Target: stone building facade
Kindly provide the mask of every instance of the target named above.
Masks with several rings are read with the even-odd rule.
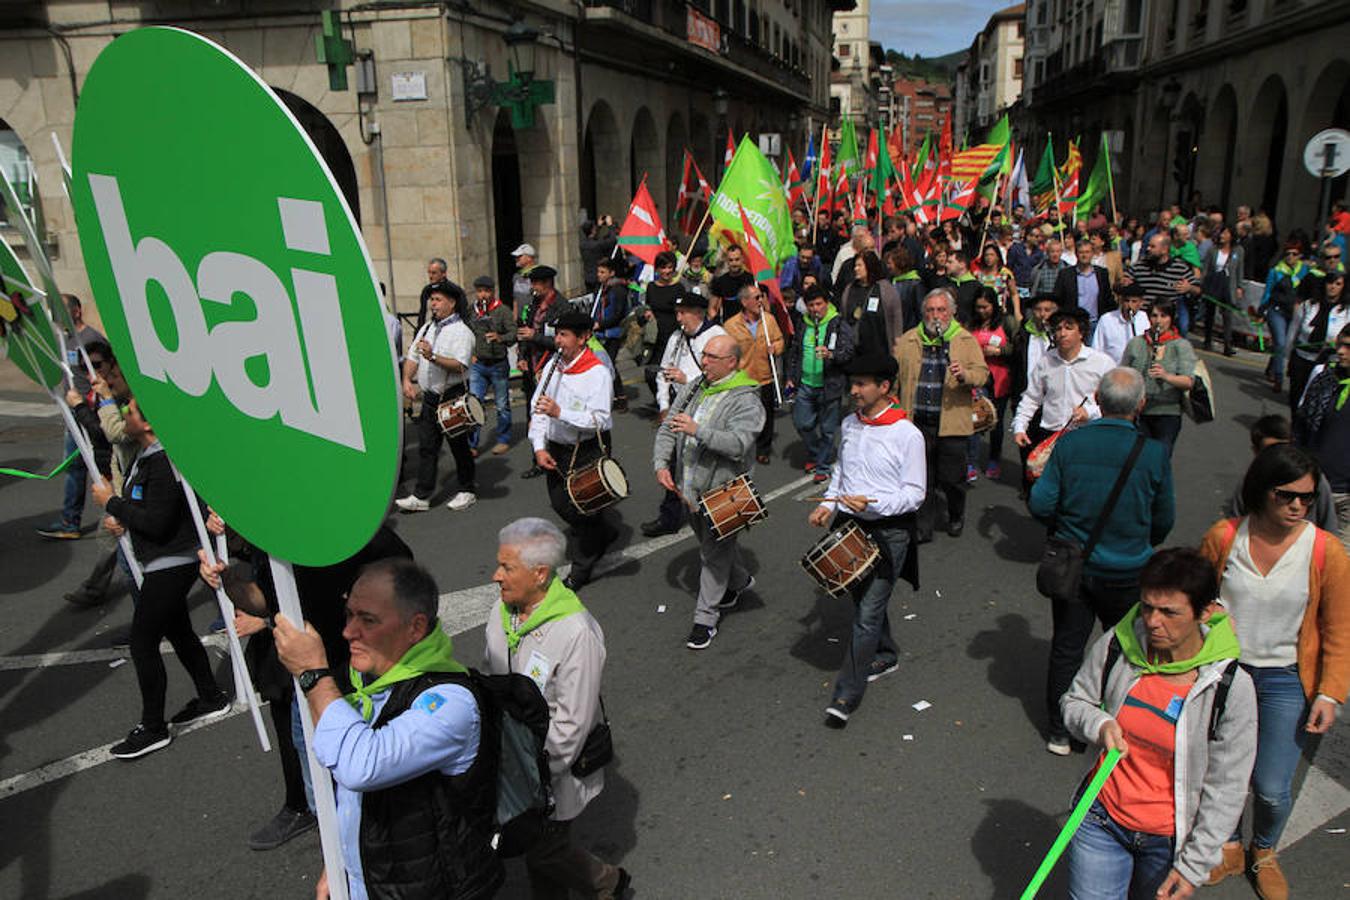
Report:
[[[583,279],[577,239],[582,218],[608,212],[620,222],[643,175],[670,228],[685,146],[715,182],[727,134],[781,133],[784,145],[800,146],[827,114],[831,13],[843,0],[793,0],[789,5],[708,0],[530,0],[508,4],[483,0],[453,3],[262,0],[83,2],[53,0],[0,11],[0,133],[10,131],[33,163],[47,224],[49,246],[64,290],[88,293],[71,209],[63,196],[52,135],[70,148],[78,90],[100,50],[120,33],[149,24],[171,24],[199,32],[231,51],[278,91],[325,156],[359,220],[378,275],[386,283],[397,311],[415,311],[428,257],[447,258],[452,278],[466,284],[481,273],[501,278],[510,272],[510,250],[524,240],[536,245],[541,261],[557,266],[563,289],[581,289]],[[553,101],[534,106],[532,126],[512,125],[511,109],[494,101],[493,83],[504,84],[517,57],[505,39],[513,25],[530,27],[538,37],[521,48],[535,80],[553,83]],[[358,58],[347,70],[350,90],[330,90],[328,67],[315,57],[323,11],[335,10]]]

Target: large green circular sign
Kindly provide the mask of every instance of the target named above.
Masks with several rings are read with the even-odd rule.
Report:
[[[275,556],[306,565],[324,565],[346,558],[365,544],[385,516],[396,481],[401,447],[401,407],[393,355],[373,268],[357,226],[333,178],[312,143],[277,96],[235,56],[200,36],[173,28],[146,28],[116,38],[97,58],[83,86],[73,132],[73,199],[84,258],[103,323],[134,393],[177,467],[207,501],[250,541]]]

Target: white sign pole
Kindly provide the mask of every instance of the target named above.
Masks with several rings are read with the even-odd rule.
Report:
[[[297,679],[293,678],[295,699],[303,726],[306,754],[311,776],[312,786],[329,891],[331,900],[348,900],[346,870],[343,862],[331,774],[317,759],[313,752],[314,720]],[[280,613],[285,616],[298,628],[303,628],[304,618],[291,563],[269,555],[270,566]]]
[[[271,746],[262,718],[257,698],[251,684],[234,620],[234,606],[222,586],[214,591],[226,631],[236,696],[248,705],[263,752],[270,752]],[[185,496],[200,545],[210,564],[215,565],[217,558],[208,534],[195,493],[188,482],[174,469]]]

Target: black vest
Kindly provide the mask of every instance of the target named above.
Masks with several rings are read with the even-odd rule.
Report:
[[[466,772],[451,777],[435,771],[385,789],[362,794],[359,845],[366,888],[371,900],[476,900],[493,896],[505,877],[502,864],[491,844],[495,832],[496,790],[500,734],[498,721],[466,675],[433,672],[396,684],[372,727],[378,729],[407,710],[421,692],[437,684],[454,683],[472,691],[480,712],[481,733],[476,758]]]

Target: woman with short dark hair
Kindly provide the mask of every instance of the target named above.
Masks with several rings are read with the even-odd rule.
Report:
[[[1238,823],[1243,805],[1242,791],[1256,755],[1256,702],[1251,679],[1236,663],[1240,650],[1229,617],[1215,606],[1216,582],[1213,566],[1193,548],[1176,548],[1157,551],[1140,573],[1140,600],[1110,632],[1097,640],[1060,703],[1065,723],[1074,737],[1123,754],[1087,813],[1068,849],[1070,899],[1188,897],[1220,859],[1223,835]]]
[[[853,279],[849,282],[841,281],[837,305],[840,315],[854,330],[858,355],[890,355],[895,340],[903,331],[903,312],[897,291],[886,275],[884,266],[874,250],[865,250],[853,259]]]
[[[1222,862],[1214,869],[1208,883],[1215,884],[1251,865],[1261,896],[1288,896],[1288,885],[1276,858],[1276,848],[1292,807],[1291,784],[1307,735],[1327,732],[1350,688],[1350,559],[1337,539],[1304,519],[1315,498],[1319,473],[1316,461],[1304,451],[1288,444],[1277,444],[1259,452],[1246,473],[1241,492],[1248,516],[1217,522],[1206,535],[1200,550],[1221,574],[1220,601],[1231,614],[1242,646],[1240,662],[1255,684],[1260,723],[1256,761],[1250,784],[1254,795],[1251,855],[1244,862],[1239,824],[1224,847]]]
[[[1183,394],[1192,387],[1196,364],[1195,351],[1175,326],[1176,306],[1171,300],[1161,300],[1154,303],[1149,315],[1151,327],[1147,332],[1130,340],[1122,356],[1121,365],[1136,369],[1145,377],[1146,404],[1138,420],[1138,426],[1146,435],[1162,442],[1167,448],[1170,457],[1181,428]]]

